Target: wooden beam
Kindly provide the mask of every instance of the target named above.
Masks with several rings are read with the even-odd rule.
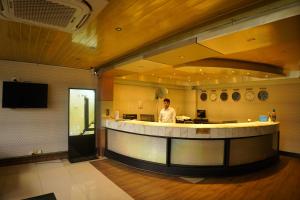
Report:
[[[191,62],[175,66],[173,67],[177,68],[186,66],[201,67],[208,67],[227,68],[243,70],[248,70],[264,72],[275,74],[284,75],[283,70],[281,67],[273,65],[263,63],[251,62],[247,61],[230,59],[218,58],[207,58],[205,59]]]

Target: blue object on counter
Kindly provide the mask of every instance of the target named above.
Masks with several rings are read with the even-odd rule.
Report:
[[[262,122],[267,122],[268,120],[268,116],[264,115],[260,115],[259,117],[259,121]]]

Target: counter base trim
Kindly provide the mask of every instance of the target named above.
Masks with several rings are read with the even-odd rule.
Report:
[[[106,157],[136,168],[149,171],[156,173],[179,176],[188,176],[192,177],[207,176],[227,176],[243,174],[256,171],[264,168],[274,164],[279,161],[279,155],[276,155],[263,160],[252,163],[245,164],[236,166],[206,166],[193,166],[177,165],[171,164],[169,165],[159,164],[147,161],[137,159],[122,155],[106,149],[104,153]]]

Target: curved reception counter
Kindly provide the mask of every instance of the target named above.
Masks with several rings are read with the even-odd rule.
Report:
[[[243,123],[221,124],[172,124],[152,122],[132,121],[124,121],[106,120],[106,137],[105,156],[135,167],[156,172],[175,175],[186,176],[204,176],[227,175],[252,171],[270,165],[278,160],[279,156],[279,122],[255,122]]]

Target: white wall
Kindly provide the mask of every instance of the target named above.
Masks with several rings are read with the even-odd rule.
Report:
[[[2,102],[2,81],[10,81],[12,77],[17,77],[21,81],[25,81],[48,84],[48,108],[44,109],[9,109],[0,107],[0,158],[13,157],[27,155],[35,149],[42,149],[45,153],[50,152],[67,151],[68,125],[68,88],[91,88],[95,89],[97,81],[89,72],[88,70],[84,70],[44,65],[7,61],[0,60],[0,102]]]
[[[200,91],[197,95],[197,108],[207,110],[207,119],[214,121],[233,120],[237,120],[241,122],[248,120],[246,119],[258,120],[258,115],[268,115],[268,112],[271,112],[273,108],[276,109],[277,117],[278,121],[280,121],[280,150],[289,152],[300,153],[300,80],[298,79],[292,81],[288,80],[284,81],[275,81],[252,83],[241,85],[237,84],[228,88],[227,86],[215,88],[219,95],[222,89],[228,89],[229,96],[229,100],[223,103],[219,98],[214,102],[209,100],[205,102],[200,100]],[[264,102],[257,100],[257,95],[253,102],[249,102],[245,100],[245,94],[246,88],[253,88],[256,94],[256,96],[260,88],[266,88],[269,93],[269,99]],[[239,88],[242,96],[241,101],[235,102],[231,99],[231,94],[234,88]],[[212,88],[205,88],[209,95]]]

